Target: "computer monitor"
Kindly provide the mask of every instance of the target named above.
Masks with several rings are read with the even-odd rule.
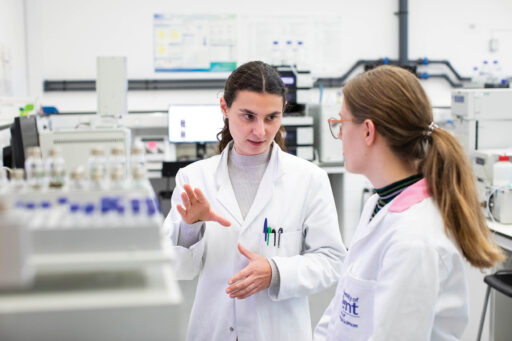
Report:
[[[168,134],[169,142],[174,143],[196,143],[217,142],[217,135],[222,129],[224,124],[223,116],[219,105],[206,105],[202,104],[198,105],[180,105],[174,104],[169,106],[168,113]]]
[[[16,168],[24,168],[25,154],[28,147],[39,146],[39,136],[37,126],[37,121],[36,116],[25,116],[23,117],[16,117],[13,124],[10,129],[11,133],[12,161],[12,166]]]
[[[297,103],[297,81],[296,83],[297,78],[295,73],[293,71],[289,70],[278,70],[279,75],[285,86],[287,90],[286,95],[286,100],[289,105],[293,105]]]

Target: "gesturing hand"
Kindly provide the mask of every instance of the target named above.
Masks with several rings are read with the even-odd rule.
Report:
[[[269,287],[271,282],[272,272],[269,262],[266,258],[247,250],[239,243],[238,245],[238,249],[241,254],[249,260],[249,264],[229,280],[227,284],[231,285],[226,289],[226,293],[230,295],[230,298],[244,299],[256,293]]]
[[[185,223],[192,224],[201,221],[215,221],[226,227],[231,225],[230,221],[229,221],[216,213],[212,210],[208,201],[200,189],[196,187],[193,191],[189,184],[184,184],[184,191],[181,195],[181,197],[184,207],[178,203],[177,209]]]

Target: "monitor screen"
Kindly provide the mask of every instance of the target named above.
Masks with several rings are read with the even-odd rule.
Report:
[[[278,70],[280,77],[284,84],[287,90],[286,95],[286,100],[289,105],[292,105],[297,103],[297,92],[296,75],[293,71],[289,70]]]
[[[39,146],[39,137],[36,116],[27,116],[25,117],[15,117],[14,123],[11,127],[11,141],[13,160],[13,166],[17,168],[24,168],[25,154],[28,147]]]
[[[168,132],[169,142],[174,143],[197,142],[217,142],[217,135],[222,129],[224,125],[223,116],[219,105],[170,105],[168,112]]]

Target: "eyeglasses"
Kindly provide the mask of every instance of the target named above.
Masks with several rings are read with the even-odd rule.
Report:
[[[335,139],[339,139],[340,134],[341,132],[342,122],[348,122],[353,120],[351,119],[341,119],[329,118],[328,121],[330,131],[332,135]]]

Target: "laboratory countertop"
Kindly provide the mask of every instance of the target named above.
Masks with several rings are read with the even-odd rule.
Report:
[[[489,227],[493,233],[495,239],[498,245],[512,252],[512,224],[502,224],[497,222],[489,221],[488,219],[487,223]]]

